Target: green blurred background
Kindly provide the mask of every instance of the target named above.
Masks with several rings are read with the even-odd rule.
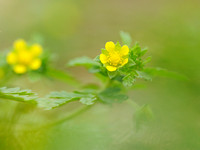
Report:
[[[178,81],[172,79],[160,78],[153,79],[153,82],[147,83],[147,87],[142,89],[138,89],[129,93],[135,102],[140,105],[146,104],[150,105],[155,116],[154,121],[143,126],[139,130],[135,130],[133,126],[133,109],[128,103],[116,104],[111,106],[103,105],[98,105],[81,115],[69,121],[54,127],[34,130],[34,128],[46,123],[52,122],[67,115],[70,111],[82,106],[81,104],[75,103],[50,111],[46,111],[34,108],[28,105],[2,100],[0,102],[0,149],[5,150],[33,150],[104,150],[200,150],[200,62],[199,58],[200,54],[200,0],[153,0],[149,1],[145,0],[59,0],[14,0],[0,0],[0,47],[1,51],[11,46],[14,40],[20,38],[29,39],[35,34],[40,34],[45,38],[44,45],[49,51],[56,54],[55,67],[66,70],[65,63],[72,58],[84,55],[94,57],[99,54],[101,49],[108,40],[116,41],[120,40],[119,33],[122,30],[128,32],[132,35],[134,41],[139,41],[142,46],[148,46],[149,50],[148,54],[152,56],[152,61],[149,66],[156,66],[165,68],[186,75],[190,80],[186,82]],[[54,90],[73,90],[70,86],[60,82],[45,80],[41,82],[31,83],[25,78],[13,81],[12,85],[24,88],[30,88],[42,95]],[[74,68],[69,70],[84,83],[94,83],[97,81],[82,68]]]

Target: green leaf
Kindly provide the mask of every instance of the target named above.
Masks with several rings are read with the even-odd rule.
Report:
[[[152,58],[153,57],[149,56],[146,58],[145,59],[143,62],[143,65],[145,65],[149,62],[150,62]]]
[[[68,92],[62,91],[60,92],[53,92],[46,96],[45,98],[41,98],[37,99],[38,106],[47,110],[49,110],[63,105],[70,102],[80,100],[80,102],[84,104],[89,105],[93,104],[96,99],[96,95],[88,93],[78,92]]]
[[[95,66],[93,66],[90,68],[88,70],[89,73],[97,73],[101,71],[101,67],[99,66],[93,65]]]
[[[129,33],[121,31],[120,34],[121,39],[124,45],[126,45],[130,47],[131,43],[132,43],[132,39]]]
[[[128,63],[125,65],[119,68],[118,71],[121,75],[126,75],[132,72],[133,72],[134,69],[132,68],[137,64],[131,59],[129,59]]]
[[[169,71],[165,69],[161,68],[145,68],[144,71],[145,72],[150,75],[153,76],[157,76],[166,77],[173,78],[179,80],[187,80],[189,79],[185,76],[181,74],[175,72]]]
[[[18,88],[11,88],[4,87],[0,88],[0,98],[5,99],[13,100],[21,102],[37,103],[35,101],[37,98],[37,94],[32,92],[31,90],[21,90],[21,89],[17,87]]]
[[[115,46],[115,50],[119,51],[121,48],[121,46],[119,42],[117,42]]]
[[[63,91],[59,92],[52,92],[48,95],[46,95],[50,98],[63,99],[70,100],[74,98],[79,98],[82,96],[80,94],[74,93]]]
[[[121,93],[121,89],[118,87],[110,87],[106,89],[98,94],[99,99],[103,102],[106,103],[110,104],[113,103],[120,103],[128,99],[128,96],[124,94]]]
[[[90,96],[81,98],[80,101],[82,103],[86,105],[90,105],[94,104],[94,102],[96,99],[97,98],[93,95]]]
[[[135,62],[135,61],[137,57],[137,55],[135,55],[133,49],[131,49],[131,52],[130,50],[129,55],[130,59],[128,60],[131,60]]]
[[[145,54],[148,50],[149,49],[146,48],[142,49],[139,55],[139,57],[142,57],[144,54],[145,56]]]
[[[76,58],[68,62],[70,63],[66,64],[71,67],[74,66],[83,66],[87,68],[89,68],[93,66],[94,65],[99,66],[100,64],[92,59],[88,57],[84,56],[85,57]]]
[[[134,53],[135,54],[139,55],[141,52],[141,48],[138,42],[137,41],[132,49]]]
[[[116,77],[116,76],[118,73],[118,71],[112,71],[114,72],[107,71],[109,78],[111,79],[115,77]]]
[[[96,62],[100,63],[100,55],[97,55],[93,60]],[[98,65],[99,65],[99,64],[98,63]]]
[[[144,80],[152,81],[152,79],[150,75],[145,72],[141,71],[136,70],[138,71],[136,71],[137,75],[137,78],[146,79]]]
[[[58,79],[65,82],[70,84],[71,83],[73,85],[79,85],[80,84],[79,81],[76,80],[73,76],[66,72],[59,70],[51,68],[48,68],[47,73],[46,71],[47,76]]]
[[[108,55],[109,53],[107,50],[102,48],[101,50],[102,54]]]
[[[105,73],[102,73],[103,71],[101,69],[101,73],[99,73],[95,74],[95,75],[101,82],[105,83],[108,79],[106,74],[107,72],[107,70],[105,70]]]
[[[47,97],[37,99],[38,107],[45,108],[43,109],[49,110],[53,108],[55,108],[64,104],[72,101],[78,100],[82,97],[79,94],[66,92],[64,91],[60,91],[62,92],[53,92],[46,96]]]
[[[92,90],[84,90],[82,91],[77,91],[74,93],[80,94],[81,98],[80,96],[80,102],[86,105],[90,105],[95,104],[93,103],[97,100],[96,95],[94,92],[95,90],[90,91]]]
[[[153,117],[153,113],[149,105],[146,104],[144,105],[137,110],[136,111],[134,114],[133,119],[134,120],[136,129],[142,128],[140,127],[143,125],[144,125],[152,120],[154,116]]]
[[[126,75],[122,80],[123,80],[123,84],[124,86],[129,87],[133,86],[133,85],[135,81],[135,73],[130,73]]]
[[[128,64],[127,62],[126,66],[131,67],[135,65],[136,65],[135,61],[134,61],[131,59],[129,59]]]

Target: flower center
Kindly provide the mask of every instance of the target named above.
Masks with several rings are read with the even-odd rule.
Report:
[[[121,60],[121,58],[119,54],[115,52],[115,53],[110,54],[109,59],[108,57],[109,63],[109,64],[113,66],[118,66],[116,65],[120,64]]]
[[[18,54],[18,59],[19,63],[26,65],[30,64],[31,60],[32,62],[33,57],[30,53],[30,52],[25,51]]]

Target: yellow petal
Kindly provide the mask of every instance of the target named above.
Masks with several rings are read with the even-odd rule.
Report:
[[[127,45],[126,45],[122,46],[122,47],[120,51],[120,54],[123,56],[128,55],[129,51],[129,49]]]
[[[113,72],[111,71],[116,71],[117,67],[111,66],[106,66],[106,68],[107,70]]]
[[[31,61],[30,67],[29,65],[30,69],[35,70],[39,69],[41,67],[41,63],[42,63],[40,59],[35,59],[32,63]]]
[[[22,74],[26,72],[27,70],[26,66],[22,65],[15,65],[13,69],[15,73],[20,74]]]
[[[25,65],[29,65],[32,61],[33,60],[33,56],[31,52],[29,51],[20,51],[22,52],[18,53],[18,62]]]
[[[107,56],[103,54],[100,54],[100,60],[103,64],[107,63],[108,59],[107,61]]]
[[[17,61],[17,57],[15,53],[14,52],[10,52],[10,54],[9,52],[6,58],[7,63],[10,64],[15,64]]]
[[[123,66],[128,63],[128,58],[124,59],[121,66]]]
[[[115,45],[111,40],[109,43],[108,41],[105,45],[105,49],[108,51],[113,51],[115,47]]]
[[[18,51],[23,50],[26,48],[26,42],[22,39],[18,39],[20,40],[16,40],[14,43],[14,47],[17,51],[20,50]]]
[[[33,44],[35,45],[32,45],[30,51],[31,49],[31,53],[35,56],[40,56],[43,50],[42,49],[41,45],[37,44]]]

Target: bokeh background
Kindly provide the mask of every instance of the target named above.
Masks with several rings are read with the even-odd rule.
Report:
[[[50,111],[46,111],[33,108],[31,106],[10,101],[0,100],[0,149],[5,150],[33,150],[61,150],[65,149],[72,150],[169,150],[200,150],[200,59],[200,0],[194,0],[113,0],[28,0],[0,0],[0,46],[1,52],[12,45],[13,41],[19,38],[23,38],[29,40],[33,35],[38,34],[44,37],[44,46],[51,52],[56,54],[54,66],[61,69],[66,70],[65,63],[72,58],[85,55],[93,58],[100,53],[100,49],[104,47],[105,42],[112,40],[116,42],[120,40],[119,33],[122,30],[130,33],[134,41],[139,41],[141,45],[149,47],[148,55],[152,55],[152,61],[149,66],[157,66],[186,75],[190,80],[185,82],[164,78],[154,78],[152,82],[145,83],[147,88],[136,89],[129,93],[134,101],[139,105],[148,104],[150,105],[154,114],[154,121],[145,125],[136,131],[133,126],[133,108],[127,103],[119,104],[115,104],[111,106],[103,105],[98,105],[79,116],[71,120],[56,126],[49,128],[33,130],[34,128],[43,124],[48,123],[67,115],[72,110],[82,105],[76,103]],[[35,83],[30,83],[25,77],[13,81],[12,85],[24,88],[30,88],[42,95],[54,90],[72,90],[71,86],[58,81],[43,80]],[[68,70],[83,82],[88,83],[94,83],[97,81],[82,68],[74,68]],[[20,116],[17,112],[21,111],[21,107],[26,108]]]

